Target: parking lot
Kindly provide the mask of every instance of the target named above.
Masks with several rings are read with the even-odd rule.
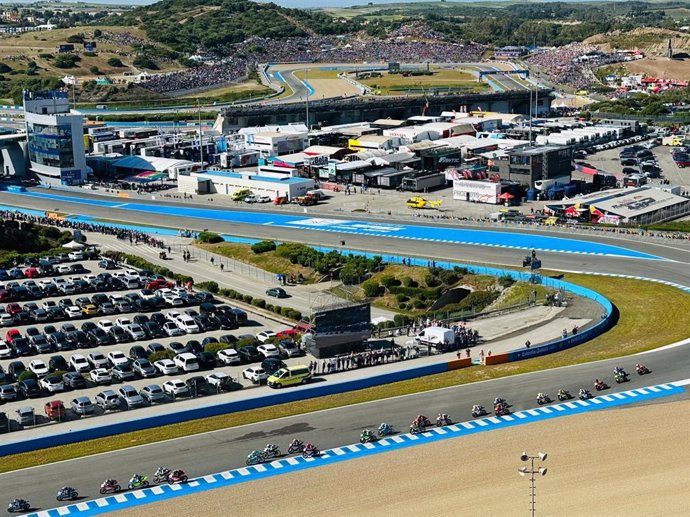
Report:
[[[133,270],[93,260],[72,260],[62,257],[66,261],[52,265],[56,273],[39,277],[41,266],[28,273],[35,278],[20,278],[29,268],[25,266],[9,271],[0,270],[1,286],[0,324],[3,328],[0,343],[0,408],[11,420],[12,430],[22,429],[20,418],[26,427],[126,410],[256,386],[251,377],[267,377],[260,369],[265,356],[281,354],[272,360],[274,369],[282,359],[289,365],[306,363],[298,350],[264,350],[264,354],[252,347],[205,352],[206,345],[223,341],[233,348],[236,340],[258,335],[265,338],[287,328],[274,321],[226,305],[217,300],[207,301],[208,293],[196,293],[164,283],[163,279],[144,276]],[[19,381],[22,367],[35,371],[37,382]],[[164,350],[175,350],[175,360],[156,361]],[[259,370],[244,378],[242,372],[248,368]],[[17,410],[25,407],[34,408],[20,416]],[[63,401],[65,410],[58,404],[44,405],[55,400]],[[301,356],[287,357],[288,353]]]

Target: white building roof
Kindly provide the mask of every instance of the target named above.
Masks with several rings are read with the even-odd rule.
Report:
[[[115,161],[113,164],[117,167],[127,168],[137,170],[147,171],[151,170],[159,172],[164,172],[179,167],[186,167],[194,164],[194,162],[184,160],[145,156],[134,155],[132,156],[126,156]]]

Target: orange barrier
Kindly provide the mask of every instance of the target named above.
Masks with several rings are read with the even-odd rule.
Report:
[[[128,198],[130,197],[129,194],[125,193],[118,193],[117,196],[123,198]]]
[[[448,370],[450,371],[468,367],[472,366],[472,358],[463,358],[461,359],[452,360],[448,362]]]
[[[65,219],[64,216],[63,216],[56,212],[47,212],[46,214],[48,218],[53,219],[59,220],[63,220]]]
[[[505,353],[503,354],[498,354],[490,356],[485,356],[484,360],[484,364],[487,365],[501,364],[502,363],[509,362],[509,354]]]

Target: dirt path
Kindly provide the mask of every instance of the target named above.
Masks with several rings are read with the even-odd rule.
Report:
[[[528,515],[528,479],[518,476],[520,451],[548,451],[548,474],[537,481],[537,508],[539,516],[569,517],[596,516],[617,517],[640,516],[677,516],[690,514],[690,448],[688,442],[690,423],[690,400],[626,408],[570,417],[471,436],[318,468],[123,511],[118,514],[123,517],[164,516],[173,513],[202,517],[229,514],[241,515],[322,516],[327,510],[328,516],[442,516],[451,515],[501,517]]]

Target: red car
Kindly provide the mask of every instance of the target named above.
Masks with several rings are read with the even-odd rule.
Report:
[[[62,401],[58,400],[53,400],[55,401],[50,401],[45,404],[44,409],[46,416],[51,420],[64,419],[66,415],[66,410],[64,405]]]
[[[40,272],[38,268],[32,267],[28,267],[24,272],[26,278],[38,278],[41,276]]]
[[[11,295],[7,290],[1,289],[0,290],[0,302],[5,302],[11,299]]]
[[[6,307],[6,312],[11,315],[13,316],[21,312],[22,312],[22,307],[17,303],[8,303]]]
[[[145,287],[147,289],[154,290],[174,287],[173,283],[161,278],[157,278],[148,282]]]
[[[8,330],[5,337],[5,341],[10,344],[12,344],[14,340],[14,339],[22,337],[20,331],[16,329],[11,329],[9,330]]]

